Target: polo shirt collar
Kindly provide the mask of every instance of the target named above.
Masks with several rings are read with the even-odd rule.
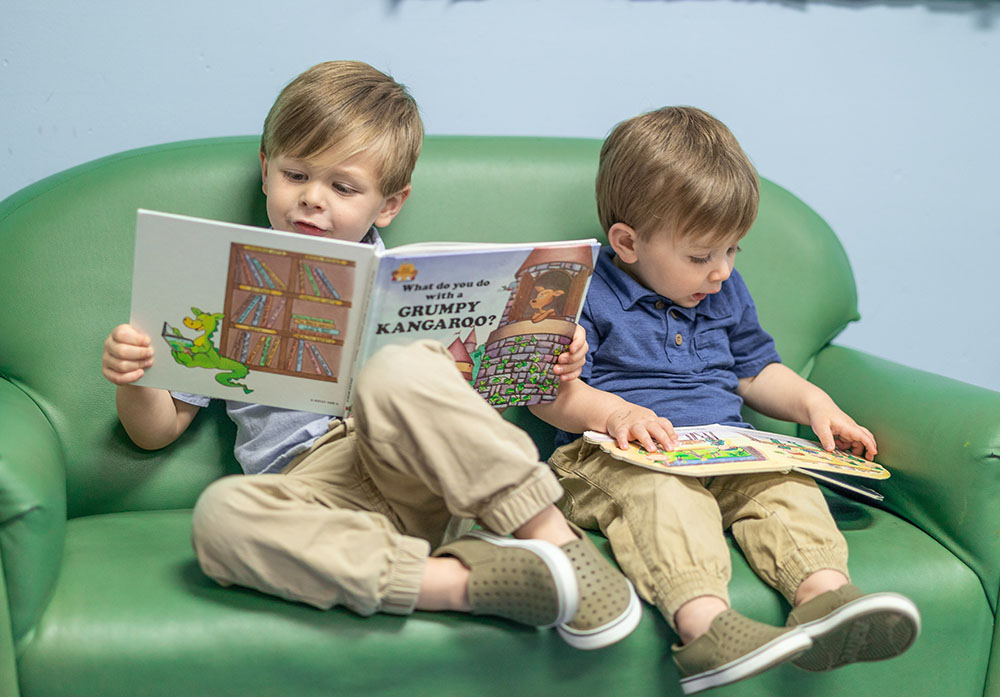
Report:
[[[630,275],[614,264],[615,253],[611,247],[602,247],[595,270],[606,282],[621,304],[623,310],[628,311],[641,301],[647,300],[651,302],[662,300],[677,313],[690,320],[695,315],[701,315],[714,319],[728,316],[732,310],[725,292],[709,295],[693,308],[687,308],[677,305],[671,300],[661,296],[643,286]]]

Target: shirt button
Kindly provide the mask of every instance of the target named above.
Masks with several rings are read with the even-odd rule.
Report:
[[[676,319],[678,318],[678,315],[676,311],[675,310],[671,310],[669,314],[670,314],[671,318]]]
[[[666,306],[665,302],[661,300],[657,300],[654,305],[655,309],[659,310],[663,310]]]
[[[683,338],[681,333],[677,333],[674,338],[675,343],[677,346],[681,346],[683,342]]]

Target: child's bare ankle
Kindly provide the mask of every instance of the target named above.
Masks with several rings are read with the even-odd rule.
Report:
[[[822,569],[807,576],[800,584],[795,593],[794,604],[798,606],[826,592],[835,590],[849,583],[847,576],[841,572],[833,569]]]
[[[514,537],[525,539],[540,539],[561,546],[577,539],[576,535],[568,525],[562,513],[554,504],[551,504],[525,523],[513,533]]]
[[[464,612],[469,612],[468,587],[469,569],[457,559],[453,557],[429,558],[425,569],[415,609],[434,611],[450,610]]]
[[[715,618],[729,607],[727,602],[720,598],[715,596],[706,595],[697,597],[686,602],[678,609],[674,616],[674,624],[682,642],[685,646],[707,632]]]

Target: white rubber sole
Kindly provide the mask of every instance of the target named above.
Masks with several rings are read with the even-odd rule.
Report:
[[[793,630],[778,637],[754,651],[717,669],[680,679],[680,684],[684,694],[689,695],[713,688],[724,686],[756,675],[793,658],[804,651],[812,647],[812,639],[804,632]]]
[[[592,650],[602,648],[617,642],[629,635],[638,625],[642,616],[642,606],[632,584],[626,579],[629,586],[630,600],[625,612],[604,625],[587,631],[579,631],[567,626],[557,626],[557,632],[566,643],[575,648],[583,650]]]
[[[576,615],[579,605],[579,589],[574,569],[568,557],[557,545],[543,540],[533,539],[521,539],[501,536],[487,531],[477,529],[469,532],[468,536],[477,538],[497,546],[529,550],[541,559],[548,569],[555,585],[558,598],[559,613],[555,621],[541,627],[548,628],[560,625],[570,620]]]

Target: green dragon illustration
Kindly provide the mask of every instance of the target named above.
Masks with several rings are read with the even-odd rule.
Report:
[[[246,395],[254,391],[244,383],[238,382],[250,372],[247,366],[233,359],[221,356],[218,352],[212,338],[218,327],[218,322],[224,318],[224,313],[207,313],[196,307],[192,307],[192,316],[183,318],[184,327],[204,333],[192,340],[184,337],[178,329],[165,323],[163,331],[163,337],[171,347],[171,354],[176,362],[187,367],[203,368],[224,371],[215,375],[215,381],[227,387],[240,387]]]

